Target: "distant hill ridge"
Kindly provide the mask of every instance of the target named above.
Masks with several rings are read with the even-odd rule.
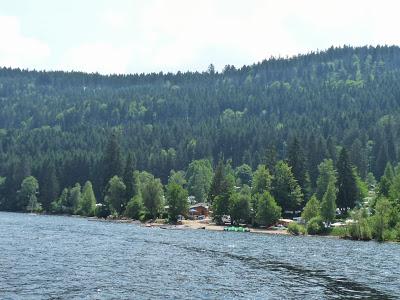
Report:
[[[239,68],[228,66],[221,72],[215,72],[212,67],[206,72],[193,72],[170,74],[103,75],[78,72],[41,72],[4,68],[0,69],[0,176],[9,177],[23,158],[34,174],[38,174],[45,162],[52,161],[56,165],[60,186],[69,186],[90,179],[97,186],[101,186],[101,164],[105,146],[111,133],[117,133],[124,157],[130,152],[135,158],[137,169],[150,171],[165,182],[171,169],[185,169],[193,159],[210,158],[215,161],[221,156],[232,161],[233,167],[245,163],[255,168],[259,163],[268,161],[272,152],[276,159],[286,159],[288,143],[296,137],[299,141],[307,158],[307,167],[312,181],[316,180],[318,163],[324,158],[332,158],[335,162],[340,146],[348,149],[351,159],[363,178],[370,171],[377,177],[381,176],[387,161],[397,163],[399,157],[400,85],[400,48],[396,46],[362,47],[353,48],[348,46],[287,58],[272,58],[253,65]]]

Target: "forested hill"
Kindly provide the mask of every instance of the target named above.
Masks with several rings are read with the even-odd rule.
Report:
[[[106,172],[103,161],[106,146],[113,133],[117,136],[124,160],[131,152],[136,170],[147,170],[166,182],[171,169],[185,170],[190,162],[197,159],[209,158],[215,163],[222,155],[226,161],[231,159],[233,167],[246,163],[255,168],[261,161],[272,167],[276,160],[286,158],[288,145],[297,138],[304,154],[308,173],[314,187],[318,173],[317,166],[325,158],[336,160],[341,146],[346,148],[361,177],[372,171],[378,179],[382,174],[387,161],[397,162],[399,154],[400,90],[400,47],[389,47],[331,48],[326,51],[288,58],[272,58],[256,64],[238,69],[230,65],[218,74],[211,65],[207,72],[199,73],[120,75],[105,76],[75,72],[39,72],[4,68],[0,69],[0,177],[8,178],[8,189],[17,189],[24,175],[33,174],[43,186],[47,183],[40,180],[54,172],[60,187],[72,186],[77,182],[93,181],[97,195],[102,190]]]

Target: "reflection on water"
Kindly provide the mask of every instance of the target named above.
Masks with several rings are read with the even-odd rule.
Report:
[[[214,232],[190,230],[163,230],[141,227],[136,225],[93,222],[78,218],[50,216],[33,216],[24,214],[0,213],[0,299],[55,299],[134,299],[185,299],[189,298],[204,299],[306,299],[395,299],[400,297],[400,245],[357,242],[323,238],[307,238],[284,236],[273,236],[228,232]]]

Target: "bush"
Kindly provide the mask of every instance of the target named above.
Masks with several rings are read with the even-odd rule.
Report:
[[[312,235],[319,234],[323,233],[325,231],[325,227],[321,217],[319,216],[315,217],[313,217],[307,224],[307,233]]]
[[[396,241],[396,231],[395,229],[389,230],[391,229],[385,229],[383,233],[383,241]]]
[[[371,227],[367,218],[361,218],[356,222],[355,222],[349,226],[348,230],[349,234],[352,239],[361,240],[366,240],[364,241],[371,240],[372,238],[372,232]]]
[[[339,227],[332,227],[330,230],[329,234],[333,236],[341,237],[343,238],[348,236],[348,228],[343,226]]]
[[[400,223],[398,223],[395,228],[396,240],[400,242]]]
[[[103,204],[96,207],[95,212],[96,217],[101,218],[107,218],[111,213],[109,206],[107,204]]]
[[[305,232],[305,231],[304,227],[294,222],[293,222],[288,225],[288,232],[289,232],[294,235],[304,234]]]
[[[143,204],[142,200],[140,196],[135,196],[129,201],[126,207],[124,214],[127,217],[135,220],[139,220],[143,214]]]

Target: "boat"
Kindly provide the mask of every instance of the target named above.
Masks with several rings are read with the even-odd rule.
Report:
[[[243,232],[250,232],[250,229],[246,227],[238,226],[226,226],[228,227],[224,227],[224,231]]]

